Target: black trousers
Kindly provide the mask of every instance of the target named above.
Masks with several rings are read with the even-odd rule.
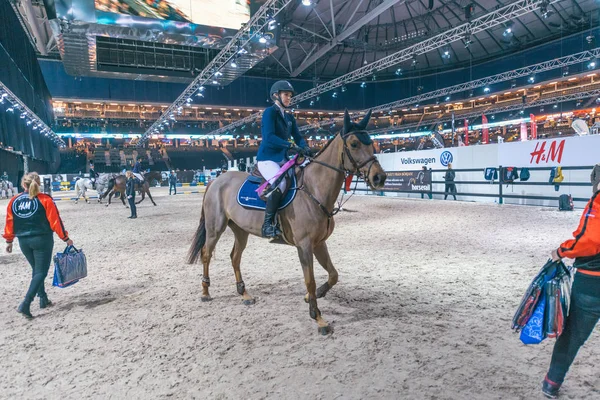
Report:
[[[445,193],[444,200],[448,198],[446,197],[451,193],[454,198],[454,200],[457,200],[456,195],[457,191],[456,189],[456,185],[453,183],[448,183],[446,184],[445,185]]]
[[[586,341],[592,332],[600,317],[600,278],[577,273],[575,277],[572,289],[570,310],[565,324],[565,328],[562,334],[557,340],[555,344],[548,374],[548,379],[559,384],[563,383],[565,376],[574,360],[580,348]]]
[[[24,237],[19,237],[19,244],[22,252],[25,256],[32,268],[32,278],[27,292],[24,300],[30,303],[34,300],[36,294],[41,297],[46,297],[44,282],[47,276],[52,259],[54,241],[52,233],[48,234]]]
[[[132,198],[128,198],[128,202],[130,207],[132,217],[137,217],[137,210],[135,202],[135,196],[130,197]]]
[[[176,195],[176,184],[172,184],[172,182],[169,186],[169,195],[171,195],[171,191],[173,190],[175,195]]]

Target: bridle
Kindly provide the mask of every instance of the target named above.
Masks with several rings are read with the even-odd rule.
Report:
[[[320,164],[326,167],[344,175],[344,176],[353,175],[363,179],[369,186],[372,186],[369,177],[372,166],[378,161],[374,154],[369,158],[359,163],[355,160],[350,151],[347,141],[348,137],[357,133],[357,132],[352,131],[344,134],[340,134],[343,141],[343,151],[341,157],[341,164],[342,168],[339,168],[316,159],[316,157],[324,151],[327,145],[313,158],[310,158],[310,163],[301,168],[305,168],[312,163]],[[328,218],[328,229],[331,218],[339,212],[343,204],[340,200],[339,204],[331,212],[327,210],[327,208],[307,190],[303,182],[297,189],[304,191],[320,208]],[[345,168],[344,156],[346,156],[352,165],[352,169]],[[360,169],[370,163],[366,174],[363,174]]]

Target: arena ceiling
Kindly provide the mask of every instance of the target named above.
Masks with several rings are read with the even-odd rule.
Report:
[[[497,0],[313,0],[309,7],[298,0],[290,3],[278,17],[279,27],[278,38],[267,56],[247,70],[246,75],[274,78],[302,78],[322,82],[347,73],[480,16],[512,2],[501,2]],[[64,52],[58,52],[57,43],[69,48],[88,49],[84,63],[97,63],[89,70],[80,66],[71,69],[81,76],[109,76],[134,79],[155,79],[189,82],[227,40],[211,44],[211,48],[179,44],[160,43],[153,37],[132,37],[128,41],[110,39],[110,30],[106,31],[101,40],[92,45],[90,40],[72,33],[59,37],[52,33],[46,5],[40,0],[14,0],[14,7],[39,54],[45,57],[63,58],[66,70],[82,61],[64,57]],[[524,50],[575,33],[590,30],[598,25],[600,9],[595,0],[560,0],[494,28],[473,35],[377,73],[378,78],[440,71],[474,65],[497,57]],[[150,70],[156,65],[141,65],[138,57],[126,57],[132,51],[145,55],[159,53],[165,61],[159,76]],[[108,53],[120,55],[118,61],[98,67]]]

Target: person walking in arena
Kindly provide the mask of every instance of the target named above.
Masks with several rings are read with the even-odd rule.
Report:
[[[275,176],[282,165],[286,162],[287,150],[292,149],[305,156],[312,156],[311,151],[298,129],[294,116],[287,111],[291,104],[291,100],[296,91],[288,81],[278,81],[271,86],[270,97],[274,104],[263,112],[261,128],[262,137],[257,156],[257,166],[262,176],[272,184]],[[276,214],[286,186],[285,178],[267,197],[264,221],[261,232],[264,238],[278,238],[282,233],[277,225]]]
[[[456,191],[457,193],[455,182],[454,184],[455,178],[455,172],[452,168],[452,164],[448,162],[448,169],[444,176],[445,184],[445,193],[444,200],[446,200],[448,196],[448,194],[452,194],[454,198],[454,200],[457,200],[456,195]]]
[[[176,187],[177,185],[177,175],[176,175],[174,170],[172,170],[168,178],[169,184],[169,195],[171,195],[173,189],[173,194],[176,195],[177,193]]]
[[[600,317],[600,191],[596,191],[583,211],[578,228],[573,234],[574,238],[564,242],[555,250],[551,252],[552,259],[556,261],[563,258],[571,258],[575,259],[573,266],[577,269],[571,291],[569,315],[566,320],[563,333],[558,337],[553,350],[550,366],[542,384],[542,393],[549,398],[556,398],[567,373],[579,350],[590,336]]]
[[[127,197],[131,212],[129,219],[137,219],[137,211],[135,201],[135,197],[136,193],[135,188],[135,179],[134,175],[132,171],[127,171],[126,175],[127,179],[126,184],[126,197]]]
[[[73,241],[69,238],[68,233],[65,229],[57,208],[52,198],[46,194],[40,193],[40,176],[35,172],[24,175],[21,182],[24,192],[13,197],[8,203],[5,230],[3,236],[6,241],[6,252],[11,253],[13,249],[13,239],[17,237],[22,252],[32,268],[32,278],[24,299],[17,311],[29,319],[33,318],[30,310],[30,306],[36,295],[40,298],[40,308],[46,308],[52,304],[45,290],[44,281],[48,273],[52,257],[54,241],[53,236],[53,231],[69,246],[73,245]]]

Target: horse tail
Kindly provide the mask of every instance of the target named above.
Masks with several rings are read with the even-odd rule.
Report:
[[[199,225],[193,239],[192,243],[188,252],[188,258],[187,263],[192,264],[196,263],[201,253],[206,241],[206,228],[205,223],[204,204],[204,200],[203,202],[200,221]],[[212,182],[209,182],[206,188],[205,193],[205,198],[209,187]]]

